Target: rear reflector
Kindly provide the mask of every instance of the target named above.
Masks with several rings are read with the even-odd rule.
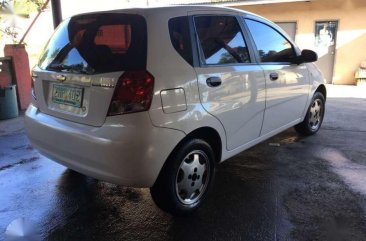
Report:
[[[112,100],[110,104],[108,115],[110,116],[115,115],[131,113],[145,111],[149,110],[152,101],[153,93],[154,78],[148,71],[144,70],[142,71],[126,71],[119,79],[116,87],[114,93]]]

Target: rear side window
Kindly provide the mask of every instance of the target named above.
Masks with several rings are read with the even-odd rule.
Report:
[[[57,29],[49,41],[41,57],[38,65],[42,69],[64,72],[70,72],[91,74],[98,73],[128,70],[142,70],[146,69],[147,40],[146,20],[141,16],[132,14],[106,13],[101,14],[96,14],[77,16],[63,22]]]
[[[191,65],[193,65],[193,61],[192,50],[190,35],[189,28],[189,24],[188,17],[186,16],[181,16],[183,17],[178,17],[170,19],[168,24],[169,26],[169,30],[171,42],[176,51]]]
[[[250,58],[247,46],[245,41],[239,24],[235,16],[198,16],[194,18],[196,30],[198,36],[201,49],[205,64],[212,65],[217,65],[241,63],[250,63]]]
[[[245,19],[246,23],[250,31],[256,45],[261,62],[292,62],[296,56],[292,44],[288,40],[273,28],[265,24],[253,20]]]

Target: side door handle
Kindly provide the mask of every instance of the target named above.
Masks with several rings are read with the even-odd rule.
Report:
[[[208,78],[207,78],[206,82],[209,87],[216,87],[220,85],[221,85],[222,82],[220,77],[210,77]]]
[[[276,81],[279,77],[278,73],[273,72],[272,74],[271,72],[269,76],[271,81]]]

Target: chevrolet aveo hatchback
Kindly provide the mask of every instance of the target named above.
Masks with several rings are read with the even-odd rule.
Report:
[[[34,146],[44,155],[76,171],[107,182],[136,187],[150,187],[152,198],[161,209],[179,215],[191,213],[201,204],[213,182],[217,164],[292,126],[303,135],[315,134],[320,128],[324,116],[326,92],[322,75],[312,62],[317,61],[317,55],[309,50],[300,50],[279,27],[267,20],[251,13],[232,9],[194,6],[142,9],[130,9],[77,15],[61,23],[47,44],[38,64],[32,71],[33,99],[26,113],[25,121],[27,133]]]

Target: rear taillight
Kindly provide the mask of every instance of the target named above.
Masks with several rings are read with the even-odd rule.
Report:
[[[109,116],[129,113],[145,111],[149,109],[152,101],[153,93],[154,78],[149,72],[145,71],[126,71],[119,79],[110,105],[108,114]]]

